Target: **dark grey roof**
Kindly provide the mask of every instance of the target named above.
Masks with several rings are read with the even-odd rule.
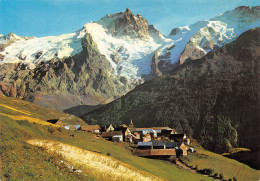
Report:
[[[162,130],[161,133],[164,134],[171,134],[172,130]]]
[[[167,148],[174,148],[175,146],[176,145],[172,142],[167,142],[166,145]]]
[[[55,124],[60,120],[58,119],[50,119],[52,120],[47,120],[47,122],[54,124]]]
[[[152,141],[153,146],[164,146],[165,143],[162,141]]]
[[[138,142],[138,144],[136,145],[141,146],[152,146],[152,142]]]
[[[179,148],[180,147],[182,143],[180,142],[173,142],[174,147],[178,147]]]
[[[184,138],[184,134],[172,134],[171,133],[170,138],[177,139],[183,139]]]

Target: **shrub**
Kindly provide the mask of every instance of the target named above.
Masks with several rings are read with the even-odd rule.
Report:
[[[210,175],[214,172],[214,170],[209,168],[206,168],[198,171],[203,174]]]
[[[218,173],[216,173],[212,176],[215,178],[218,178]]]
[[[175,164],[176,164],[176,157],[172,156],[170,156],[169,159],[169,161]]]
[[[235,177],[233,177],[233,181],[237,181],[237,178]]]
[[[223,179],[223,174],[219,174],[219,178],[222,179]]]
[[[18,121],[18,124],[22,126],[26,126],[30,127],[31,126],[28,120],[20,120],[22,121]]]
[[[48,130],[52,135],[54,131],[55,131],[52,126],[48,126]]]

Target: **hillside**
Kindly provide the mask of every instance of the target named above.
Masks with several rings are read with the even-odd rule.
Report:
[[[0,165],[0,180],[50,180],[89,180],[136,180],[136,178],[143,180],[176,180],[180,181],[193,180],[215,180],[212,178],[203,176],[199,174],[181,168],[172,163],[160,160],[137,157],[132,155],[131,148],[127,143],[116,143],[107,141],[92,134],[79,131],[75,131],[71,132],[61,128],[43,124],[44,120],[56,117],[64,116],[64,114],[50,109],[42,108],[37,105],[17,99],[5,97],[1,96],[0,115],[1,134]],[[239,180],[254,179],[258,176],[258,172],[234,160],[204,150],[196,146],[197,154],[191,154],[188,158],[184,160],[189,165],[198,165],[199,168],[205,168],[205,162],[207,168],[215,169],[215,173],[222,174],[225,179],[236,177]],[[204,159],[204,164],[196,163],[197,159],[201,160],[202,155]],[[14,119],[22,116],[27,116],[20,120]],[[219,168],[221,162],[221,168],[229,168],[224,170]],[[73,167],[78,171],[71,171]],[[74,138],[69,136],[74,133]],[[238,173],[237,170],[244,170]]]
[[[143,180],[186,180],[189,178],[194,178],[194,180],[213,180],[191,172],[179,168],[174,164],[158,160],[140,158],[132,155],[127,145],[107,141],[92,134],[78,131],[71,132],[59,127],[54,127],[51,125],[47,125],[45,120],[67,115],[51,109],[46,109],[32,103],[13,98],[9,98],[4,96],[0,96],[1,103],[0,108],[1,141],[0,180],[50,180],[88,180],[118,180],[118,178],[125,178],[121,180],[132,180],[137,177]],[[72,172],[72,167],[83,172],[82,173]],[[74,137],[69,137],[72,132]],[[24,119],[16,119],[22,117]]]
[[[128,8],[123,12],[112,14],[108,14],[99,20],[88,23],[74,32],[57,36],[39,37],[24,37],[16,35],[13,33],[0,37],[0,91],[9,96],[21,98],[38,104],[45,107],[53,108],[60,111],[72,113],[76,115],[81,115],[91,110],[96,106],[106,104],[123,95],[131,90],[136,86],[151,78],[167,74],[170,71],[176,66],[190,60],[194,60],[200,58],[213,50],[215,50],[233,41],[242,33],[252,28],[260,26],[259,6],[253,7],[246,7],[242,6],[223,13],[213,18],[208,17],[209,20],[203,20],[188,26],[174,28],[168,36],[163,35],[140,14],[134,15]]]
[[[259,170],[255,170],[244,164],[233,160],[231,159],[227,159],[224,157],[220,155],[202,149],[198,147],[196,153],[190,154],[186,157],[183,157],[182,160],[188,167],[198,170],[202,170],[211,169],[211,176],[216,177],[214,178],[219,178],[223,177],[222,180],[235,180],[234,177],[238,180],[258,180],[259,178]]]
[[[240,162],[248,165],[252,168],[260,170],[260,159],[258,155],[260,154],[260,150],[258,149],[256,149],[252,151],[247,149],[235,148],[236,149],[231,149],[229,153],[224,153],[223,156],[236,160]]]
[[[103,124],[108,123],[129,124],[131,118],[135,126],[139,127],[154,126],[169,126],[175,128],[180,132],[184,132],[198,140],[204,147],[210,150],[221,153],[226,152],[231,148],[235,146],[246,147],[251,149],[255,149],[259,147],[259,140],[258,136],[259,130],[259,85],[260,79],[259,75],[260,69],[260,28],[256,28],[248,31],[242,34],[233,42],[224,46],[218,50],[209,53],[201,59],[186,62],[172,71],[170,75],[154,79],[146,82],[124,96],[101,108],[83,116],[83,119],[88,122]]]

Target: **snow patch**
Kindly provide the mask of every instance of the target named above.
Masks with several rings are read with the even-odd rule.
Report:
[[[58,36],[52,36],[40,38],[36,38],[25,40],[27,39],[22,39],[11,45],[6,47],[4,51],[5,56],[3,60],[0,62],[1,64],[6,63],[15,63],[22,62],[29,65],[32,69],[40,62],[45,62],[50,60],[53,58],[62,58],[72,56],[81,51],[82,50],[81,43],[81,38],[77,38],[77,33],[71,33],[67,34]],[[38,57],[36,56],[40,54],[38,53],[42,54]],[[24,56],[24,59],[19,59]]]

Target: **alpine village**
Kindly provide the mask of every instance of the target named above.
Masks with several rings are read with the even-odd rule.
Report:
[[[130,122],[129,126],[124,125],[126,124],[114,126],[112,124],[99,126],[100,125],[66,125],[61,121],[63,120],[55,119],[46,121],[58,126],[62,126],[67,130],[76,131],[89,132],[95,134],[97,137],[101,137],[109,141],[118,142],[123,142],[132,143],[135,145],[131,145],[134,149],[133,154],[138,156],[145,157],[170,157],[172,158],[178,156],[186,156],[188,151],[194,152],[195,151],[192,147],[188,149],[186,146],[191,144],[190,139],[186,134],[182,133],[177,133],[174,129],[167,127],[162,127],[140,128],[135,128],[132,119]],[[69,136],[74,137],[74,133]]]

